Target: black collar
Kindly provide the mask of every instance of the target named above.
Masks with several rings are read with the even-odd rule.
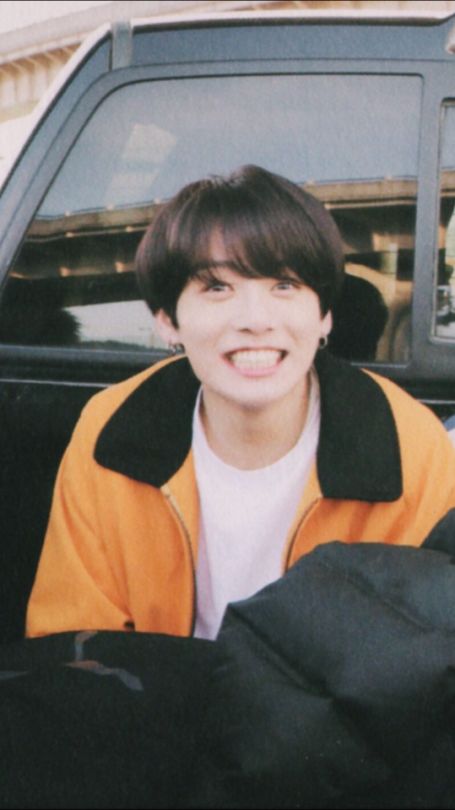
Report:
[[[321,427],[317,458],[318,475],[323,495],[330,498],[370,501],[394,501],[402,495],[402,481],[399,443],[394,418],[388,401],[380,386],[367,374],[345,362],[334,358],[327,351],[318,355],[316,363],[321,393]],[[190,450],[192,438],[192,419],[199,383],[186,358],[182,358],[151,374],[124,402],[108,421],[100,433],[95,450],[95,459],[99,464],[136,480],[160,487],[177,472]]]

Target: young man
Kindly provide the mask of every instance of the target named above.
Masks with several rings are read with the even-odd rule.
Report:
[[[316,545],[334,540],[419,545],[437,521],[455,504],[455,454],[444,429],[433,414],[391,382],[333,358],[324,349],[332,324],[331,311],[342,282],[343,264],[340,238],[333,220],[320,203],[287,180],[256,167],[245,167],[227,178],[211,178],[187,186],[159,211],[142,240],[137,260],[140,283],[161,335],[173,346],[182,344],[186,356],[173,358],[95,396],[84,411],[61,464],[45,543],[28,610],[27,633],[32,636],[78,629],[124,629],[215,638],[226,604],[249,596],[281,574]]]

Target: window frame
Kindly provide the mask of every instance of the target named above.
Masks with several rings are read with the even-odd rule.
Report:
[[[453,62],[447,60],[433,61],[393,60],[385,65],[384,60],[371,60],[310,58],[306,59],[276,59],[206,62],[133,66],[106,73],[91,83],[70,108],[63,95],[48,116],[45,127],[58,134],[58,147],[51,143],[23,196],[19,214],[21,242],[41,202],[68,152],[97,106],[112,92],[133,82],[186,78],[205,78],[240,75],[311,74],[374,74],[388,76],[418,76],[422,81],[422,96],[417,179],[417,195],[415,249],[410,361],[404,364],[368,363],[361,364],[399,381],[418,396],[421,389],[434,389],[435,394],[448,386],[455,373],[455,345],[432,334],[432,308],[437,241],[437,225],[439,214],[439,167],[440,111],[442,100],[453,93],[455,70]],[[112,382],[149,365],[167,355],[163,350],[119,351],[53,347],[13,346],[1,344],[0,352],[3,367],[19,378],[49,379],[101,383]],[[3,283],[6,278],[6,265],[2,256],[9,255],[8,268],[17,252],[17,226],[13,237],[1,246],[0,263],[4,268]],[[428,237],[429,223],[432,223],[432,235]]]

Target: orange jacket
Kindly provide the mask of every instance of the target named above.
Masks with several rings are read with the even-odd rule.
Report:
[[[96,395],[85,408],[59,469],[48,529],[27,613],[27,635],[34,636],[78,629],[126,629],[182,635],[192,634],[195,615],[195,567],[198,532],[198,496],[191,454],[192,413],[199,384],[185,358],[173,358]],[[350,366],[324,352],[316,360],[321,392],[321,430],[316,463],[302,497],[283,555],[283,571],[317,545],[334,540],[419,545],[436,522],[455,504],[455,451],[435,415],[388,380]]]

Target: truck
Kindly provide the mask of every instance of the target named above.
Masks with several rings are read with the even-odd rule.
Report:
[[[337,13],[267,12],[117,22],[95,31],[77,50],[38,107],[28,132],[4,172],[0,198],[0,459],[1,546],[0,641],[7,642],[23,638],[25,610],[42,544],[57,467],[82,408],[93,393],[164,358],[169,353],[154,330],[153,318],[141,298],[134,274],[134,256],[140,240],[157,207],[187,183],[209,174],[223,174],[245,164],[257,164],[291,179],[324,202],[340,228],[345,252],[346,281],[335,312],[330,351],[391,378],[447,420],[455,410],[455,18],[350,16]]]

